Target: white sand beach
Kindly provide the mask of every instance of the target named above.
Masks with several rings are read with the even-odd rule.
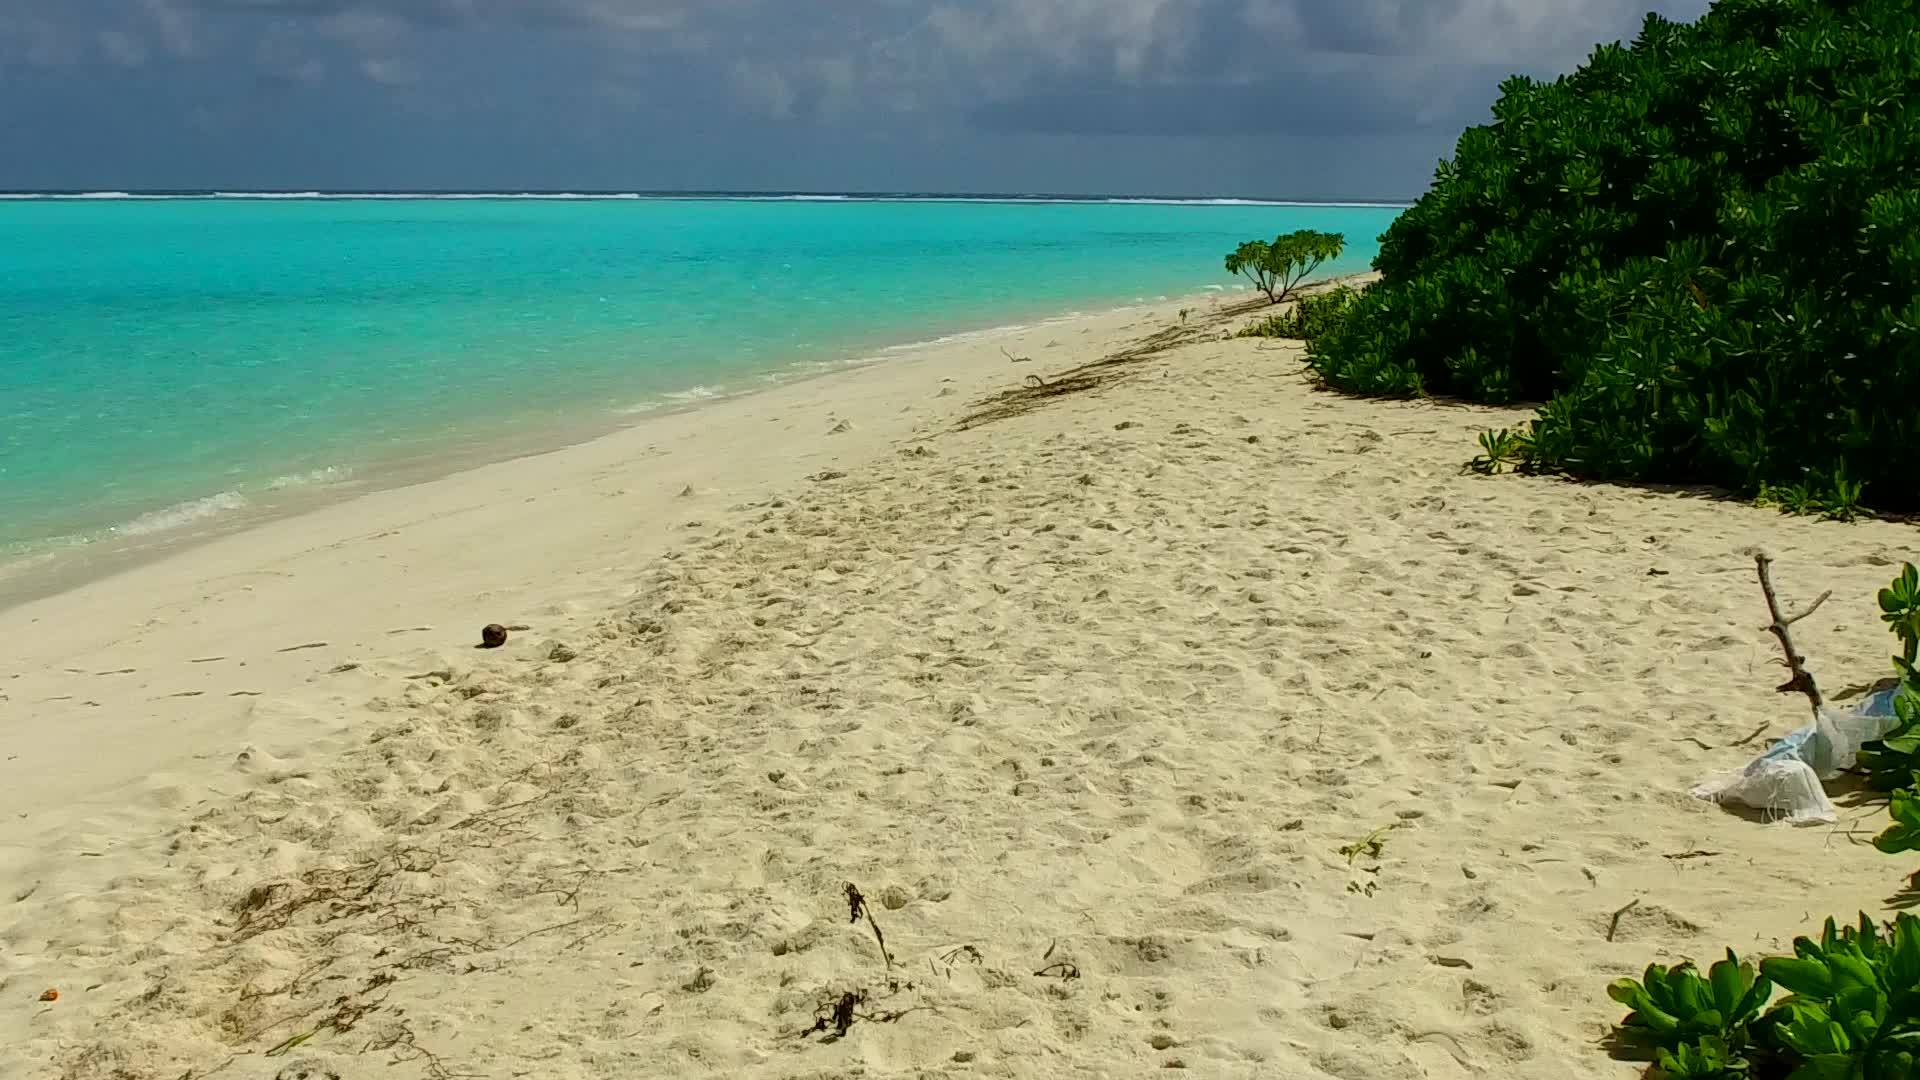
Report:
[[[972,338],[643,423],[604,439],[278,520],[0,615],[0,1077],[39,1078],[1133,1077],[1629,1077],[1642,1067],[1608,1058],[1606,981],[1657,960],[1777,948],[1830,913],[1883,912],[1910,865],[1865,846],[1885,813],[1847,808],[1840,827],[1791,829],[1694,801],[1686,791],[1806,720],[1804,701],[1784,696],[1748,548],[1765,547],[1788,601],[1835,595],[1796,635],[1830,690],[1881,677],[1891,648],[1872,595],[1920,546],[1911,524],[1826,524],[1705,497],[1461,471],[1477,433],[1525,412],[1349,399],[1314,389],[1295,345],[1221,337],[1231,320],[1173,302]],[[983,399],[1103,357],[1172,326],[1184,343],[1101,370],[1113,380],[963,429]],[[484,623],[523,625],[500,650],[474,649]],[[872,920],[849,921],[852,882]]]

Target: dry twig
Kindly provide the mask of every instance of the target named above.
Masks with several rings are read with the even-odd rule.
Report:
[[[1771,557],[1764,552],[1754,552],[1759,579],[1772,621],[1766,629],[1778,639],[1786,657],[1786,664],[1792,675],[1789,681],[1776,688],[1781,693],[1801,692],[1807,696],[1816,714],[1824,703],[1813,676],[1805,667],[1806,659],[1796,651],[1790,635],[1790,627],[1814,613],[1832,594],[1830,590],[1822,594],[1804,610],[1790,616],[1782,613],[1770,576]]]

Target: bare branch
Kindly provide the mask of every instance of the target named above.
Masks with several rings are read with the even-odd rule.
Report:
[[[1786,657],[1786,663],[1792,675],[1789,681],[1776,688],[1781,693],[1801,692],[1806,695],[1816,713],[1825,704],[1814,678],[1805,666],[1806,658],[1798,653],[1793,644],[1789,628],[1815,612],[1831,595],[1831,591],[1824,593],[1806,609],[1790,617],[1783,615],[1770,576],[1771,558],[1763,551],[1754,553],[1759,579],[1772,621],[1766,629],[1777,638]]]

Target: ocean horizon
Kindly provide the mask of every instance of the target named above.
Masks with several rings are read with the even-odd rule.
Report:
[[[553,200],[762,201],[863,201],[1021,203],[1104,203],[1149,205],[1407,208],[1414,199],[1277,198],[1244,196],[1158,196],[1102,194],[955,192],[689,190],[443,189],[279,189],[231,190],[213,189],[0,189],[0,199],[29,200],[320,200],[480,200],[503,199]]]
[[[79,548],[163,543],[280,505],[376,488],[386,481],[525,452],[670,409],[885,355],[888,347],[1077,311],[1237,287],[1220,260],[1239,241],[1304,227],[1345,233],[1348,251],[1323,274],[1365,269],[1400,204],[1038,195],[674,192],[174,192],[19,192],[0,195],[0,561],[16,567]]]

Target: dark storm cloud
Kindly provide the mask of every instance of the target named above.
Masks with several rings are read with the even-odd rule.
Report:
[[[1434,115],[1414,102],[1395,101],[1382,94],[1358,96],[1314,92],[1314,81],[1283,77],[1242,84],[1073,85],[1036,90],[1013,99],[981,106],[971,114],[972,121],[988,131],[1053,135],[1087,135],[1143,137],[1401,135],[1444,126],[1457,129],[1478,116]]]
[[[400,0],[0,0],[0,187],[36,186],[893,187],[1394,195],[1416,192],[1462,125],[1482,119],[1501,75],[1566,70],[1600,41],[1633,36],[1642,15],[1636,0]],[[1294,153],[1296,138],[1347,140],[1354,153],[1331,160]],[[1667,12],[1691,18],[1706,0],[1660,0]]]

